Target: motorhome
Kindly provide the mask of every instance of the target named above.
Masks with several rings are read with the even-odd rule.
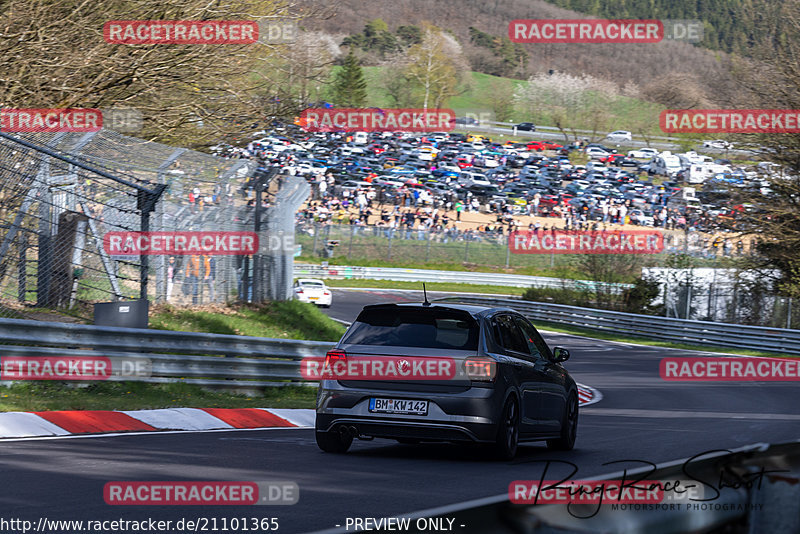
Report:
[[[709,163],[713,163],[712,157],[700,155],[693,151],[689,151],[681,154],[677,154],[683,168],[688,169],[692,165],[696,165]]]
[[[730,166],[711,163],[704,163],[700,164],[693,164],[689,167],[685,176],[685,182],[693,184],[699,184],[719,174],[730,174],[732,171]]]
[[[682,169],[680,159],[675,155],[668,151],[664,151],[657,156],[653,158],[649,164],[649,168],[648,172],[651,174],[663,175],[671,177],[678,173]]]

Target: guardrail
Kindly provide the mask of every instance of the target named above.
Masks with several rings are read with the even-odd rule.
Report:
[[[661,502],[655,505],[638,500],[620,505],[610,493],[604,495],[600,506],[596,491],[593,499],[574,499],[587,504],[513,504],[508,493],[485,498],[396,516],[409,519],[412,525],[421,518],[432,518],[430,523],[464,525],[480,532],[512,532],[525,534],[636,532],[661,533],[724,531],[726,526],[751,534],[762,532],[798,532],[800,522],[797,518],[796,502],[800,496],[800,445],[796,442],[778,444],[755,443],[729,451],[709,451],[697,457],[666,462],[656,466],[639,467],[640,462],[631,460],[625,470],[581,479],[596,481],[625,481],[626,487],[648,488],[651,481],[660,481],[659,490],[663,490]],[[343,534],[349,531],[342,527],[317,532],[314,534]],[[567,483],[562,483],[562,500],[567,500]],[[781,469],[780,476],[763,475],[774,469]],[[744,524],[750,525],[746,531],[739,527]]]
[[[672,342],[737,348],[788,354],[800,354],[800,330],[710,322],[653,316],[521,300],[464,296],[440,298],[436,301],[458,302],[485,306],[513,308],[534,321],[543,321],[614,333],[661,340]]]
[[[134,380],[157,383],[178,381],[206,386],[221,386],[233,388],[251,388],[307,384],[312,383],[301,378],[299,360],[308,357],[323,357],[335,344],[331,342],[310,341],[213,334],[96,326],[8,319],[0,319],[0,356],[52,356],[87,356],[149,361],[149,376],[136,376]],[[125,377],[112,377],[108,380],[125,380]]]
[[[498,273],[473,272],[373,267],[343,266],[333,265],[326,267],[310,264],[295,264],[294,277],[311,277],[337,279],[383,280],[422,282],[435,282],[491,285],[513,287],[543,287],[596,290],[597,287],[607,287],[614,291],[619,291],[633,286],[629,284],[607,284],[585,280],[577,280]]]
[[[487,124],[499,126],[509,129],[513,129],[517,122],[486,121],[481,121],[480,125]],[[569,134],[598,135],[600,132],[580,129],[570,129],[566,129]],[[683,141],[682,139],[668,136],[659,136],[655,135],[653,136],[649,136],[650,139],[675,142]],[[556,127],[542,126],[537,125],[536,127],[537,131],[545,130],[544,131],[561,133],[560,129]]]

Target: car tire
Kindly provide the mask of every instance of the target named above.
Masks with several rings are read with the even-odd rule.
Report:
[[[353,441],[353,436],[348,434],[347,436],[339,432],[327,432],[315,431],[317,446],[324,452],[340,454],[346,453]]]
[[[518,404],[515,398],[512,397],[507,400],[502,411],[495,444],[492,451],[495,459],[500,460],[510,460],[514,458],[517,451],[519,440],[520,421]]]
[[[561,428],[561,436],[557,439],[546,440],[548,449],[562,451],[568,451],[573,449],[576,440],[579,409],[578,397],[574,393],[570,395],[567,405],[567,412]]]

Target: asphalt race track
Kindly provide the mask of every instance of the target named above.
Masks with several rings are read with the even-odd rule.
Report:
[[[317,449],[311,429],[293,429],[172,433],[81,438],[19,440],[0,443],[0,462],[5,489],[0,496],[0,519],[52,519],[115,520],[228,518],[276,517],[280,532],[309,532],[344,526],[347,518],[392,516],[504,493],[512,480],[540,478],[546,460],[568,460],[580,466],[576,479],[642,466],[638,463],[602,465],[614,460],[643,460],[656,463],[685,458],[713,449],[731,449],[758,442],[784,442],[799,438],[800,406],[796,401],[796,387],[790,383],[677,383],[659,379],[659,359],[665,356],[689,356],[697,353],[615,343],[559,334],[544,334],[550,344],[568,347],[573,355],[566,365],[576,380],[601,390],[604,400],[582,410],[576,449],[568,453],[553,453],[538,445],[523,446],[515,462],[500,463],[483,460],[481,451],[442,444],[407,446],[388,441],[356,442],[347,456],[324,454]],[[266,481],[291,480],[300,486],[300,502],[291,506],[110,506],[103,501],[104,483],[119,480],[171,481],[176,480]],[[410,298],[408,294],[382,291],[360,292],[335,290],[333,307],[326,311],[344,321],[351,321],[364,304]],[[473,532],[468,525],[453,527],[456,532]],[[552,469],[548,474],[566,476],[566,471]],[[22,532],[0,527],[3,532]]]

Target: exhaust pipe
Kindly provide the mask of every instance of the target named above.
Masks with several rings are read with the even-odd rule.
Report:
[[[339,432],[342,437],[346,438],[351,436],[355,438],[358,437],[358,431],[356,427],[352,425],[343,425],[339,427]]]

